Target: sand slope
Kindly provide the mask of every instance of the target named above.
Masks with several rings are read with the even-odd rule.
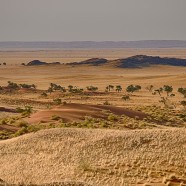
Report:
[[[104,186],[108,185],[117,186],[127,184],[139,185],[145,183],[152,183],[149,185],[160,185],[164,176],[175,173],[179,176],[186,177],[186,129],[173,129],[124,131],[112,130],[69,129],[57,129],[43,130],[36,133],[29,134],[16,138],[4,141],[0,141],[0,178],[5,181],[11,183],[35,183],[40,184],[45,183],[70,181],[88,183],[94,186]]]
[[[116,115],[120,115],[118,116],[124,115],[128,116],[132,118],[138,117],[139,119],[143,119],[148,116],[147,115],[147,114],[140,112],[131,110],[121,107],[112,106],[98,105],[78,104],[72,103],[70,103],[65,105],[59,106],[49,110],[42,110],[35,113],[30,116],[27,120],[30,123],[37,123],[41,121],[47,121],[45,122],[52,121],[52,116],[60,116],[63,121],[68,122],[84,120],[85,116],[90,116],[96,118],[105,118],[109,117],[103,112],[106,111],[107,111]]]

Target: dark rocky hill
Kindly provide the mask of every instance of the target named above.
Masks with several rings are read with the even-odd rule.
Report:
[[[162,58],[158,56],[151,56],[141,55],[138,55],[123,59],[119,59],[111,61],[108,62],[114,66],[122,68],[134,68],[147,67],[153,65],[162,65],[179,66],[185,66],[186,68],[186,59],[172,58],[166,58],[168,57]]]
[[[28,66],[32,66],[45,65],[51,65],[54,64],[52,65],[56,64],[60,64],[60,62],[53,62],[51,63],[43,62],[39,60],[34,60],[30,62],[26,65]]]
[[[69,63],[71,65],[90,65],[97,66],[105,64],[109,61],[108,60],[103,58],[92,58],[81,62],[77,62]]]

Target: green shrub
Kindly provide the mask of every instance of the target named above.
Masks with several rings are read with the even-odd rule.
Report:
[[[110,115],[109,113],[108,120],[111,121],[118,121],[118,116],[111,113]]]
[[[23,108],[17,107],[16,110],[17,112],[22,114],[23,117],[27,117],[31,115],[30,114],[33,112],[33,108],[30,106],[25,106],[25,108]]]
[[[47,93],[45,92],[44,92],[40,95],[43,97],[47,97]]]
[[[102,104],[105,105],[112,105],[107,101],[106,101]]]
[[[62,100],[59,98],[55,99],[53,99],[54,103],[54,104],[59,105],[62,103]]]
[[[123,94],[122,99],[126,101],[129,100],[130,100],[130,96],[128,95],[124,95]]]
[[[14,135],[15,137],[28,133],[28,131],[27,127],[23,127],[17,131]]]
[[[28,123],[25,121],[19,121],[17,124],[18,127],[26,127],[24,128],[28,127]]]

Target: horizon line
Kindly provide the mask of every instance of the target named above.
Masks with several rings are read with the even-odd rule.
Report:
[[[10,41],[6,40],[8,41],[0,41],[1,42],[134,42],[149,41],[186,41],[186,40],[182,39],[184,40],[178,39],[164,39],[150,40],[146,39],[148,40],[118,40],[120,41],[112,40],[105,40],[101,41],[91,40],[80,40],[64,41],[54,41],[56,40],[51,41],[47,40],[39,41],[31,41],[27,40],[23,41],[18,40],[16,41],[12,40],[14,41],[8,40]]]

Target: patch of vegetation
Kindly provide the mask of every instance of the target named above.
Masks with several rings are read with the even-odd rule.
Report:
[[[125,102],[126,101],[130,100],[130,96],[128,95],[123,95],[122,98]]]
[[[88,86],[85,88],[89,91],[90,91],[94,92],[98,90],[98,87],[92,86]]]
[[[62,85],[56,85],[58,84],[51,83],[49,88],[48,89],[48,90],[50,93],[54,91],[58,91],[57,90],[59,91],[66,92],[66,91],[65,87],[60,86]]]
[[[110,102],[106,100],[103,104],[104,105],[111,105],[111,103]]]
[[[122,86],[121,85],[117,85],[116,88],[116,92],[121,92],[122,90]]]
[[[0,140],[4,140],[9,139],[12,134],[11,132],[5,131],[0,131]]]
[[[32,85],[27,84],[23,83],[25,84],[20,84],[20,87],[23,88],[30,89],[31,88],[36,89],[36,85],[32,84]]]
[[[173,89],[173,87],[168,85],[164,85],[163,88],[163,89],[167,94],[167,96],[171,95],[169,94],[172,93]]]
[[[16,83],[9,81],[8,80],[8,84],[7,88],[14,89],[18,89],[19,87],[20,86]]]
[[[54,115],[53,115],[51,119],[57,121],[58,121],[62,118],[60,116]]]
[[[55,99],[53,99],[54,104],[58,105],[62,104],[62,100],[59,98]]]
[[[109,85],[107,87],[106,85],[105,91],[107,92],[111,92],[109,91],[114,90],[114,86],[113,85]]]
[[[42,92],[44,93],[41,93],[42,98],[43,97],[47,97],[48,96],[46,92]]]
[[[186,97],[186,88],[181,88],[183,87],[179,88],[178,87],[178,92],[182,94],[184,97],[185,99]]]
[[[33,108],[30,106],[25,106],[25,108],[23,108],[17,107],[16,110],[17,112],[22,114],[23,117],[29,117],[33,112]]]
[[[141,86],[139,85],[129,85],[126,89],[126,90],[128,93],[132,93],[140,90],[141,88]]]
[[[119,117],[118,116],[111,113],[110,113],[107,119],[110,121],[118,121],[119,119]]]
[[[141,111],[149,115],[149,119],[152,121],[156,121],[158,123],[163,125],[167,125],[167,124],[171,126],[178,126],[182,124],[184,124],[182,119],[179,116],[179,114],[176,114],[174,110],[166,108],[162,108],[159,106],[153,105],[151,106],[140,106],[136,107],[136,110]]]

